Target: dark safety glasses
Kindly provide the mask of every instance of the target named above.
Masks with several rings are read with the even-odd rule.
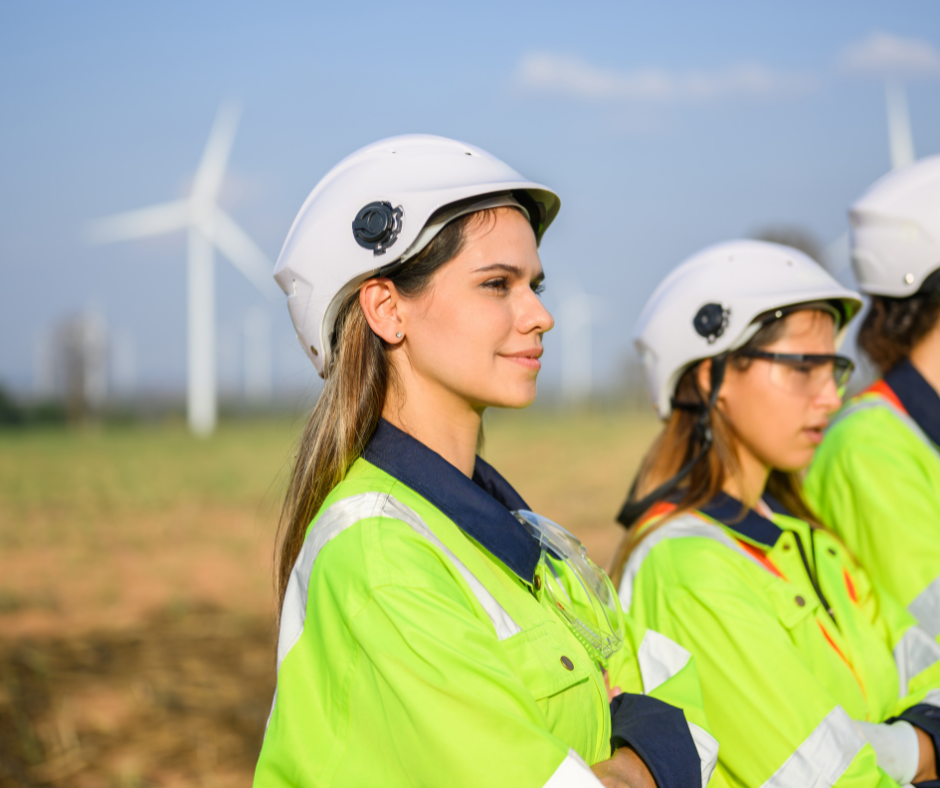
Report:
[[[759,350],[748,350],[736,354],[745,357],[769,361],[771,380],[775,385],[793,394],[810,397],[818,396],[829,380],[833,380],[840,398],[844,395],[845,389],[854,369],[854,364],[852,360],[844,356],[832,354],[814,354],[778,353]]]

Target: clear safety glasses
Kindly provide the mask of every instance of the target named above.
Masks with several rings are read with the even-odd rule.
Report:
[[[561,526],[546,518],[527,510],[518,510],[512,514],[540,544],[542,551],[541,562],[544,568],[541,574],[543,591],[548,597],[555,609],[583,644],[596,655],[606,660],[623,646],[625,632],[625,625],[615,589],[605,572],[594,564],[588,556],[582,543]]]
[[[843,396],[849,379],[854,369],[854,363],[847,357],[830,354],[804,354],[776,353],[757,350],[748,350],[738,354],[745,357],[769,361],[771,382],[776,386],[792,394],[809,397],[816,397],[830,380],[834,381],[839,397]]]

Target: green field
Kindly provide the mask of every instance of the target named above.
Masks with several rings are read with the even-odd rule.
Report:
[[[245,785],[248,781],[273,689],[273,601],[271,567],[277,512],[300,420],[225,422],[211,439],[195,440],[181,425],[105,427],[85,430],[0,431],[0,785]],[[597,563],[607,563],[621,535],[613,519],[642,454],[658,428],[651,415],[609,410],[568,413],[533,410],[487,415],[484,456],[513,483],[532,508],[560,522],[582,538]]]

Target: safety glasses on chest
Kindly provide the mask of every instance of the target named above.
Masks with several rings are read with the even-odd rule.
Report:
[[[834,383],[841,398],[854,368],[852,360],[844,356],[832,354],[777,353],[759,350],[744,350],[735,355],[769,362],[771,382],[776,386],[790,393],[801,396],[816,397],[831,379]]]
[[[541,579],[542,591],[549,599],[553,608],[590,652],[605,661],[623,646],[625,632],[625,625],[615,589],[605,572],[594,564],[588,556],[582,543],[563,527],[546,518],[527,510],[513,511],[514,516],[541,546],[542,554],[537,576]]]

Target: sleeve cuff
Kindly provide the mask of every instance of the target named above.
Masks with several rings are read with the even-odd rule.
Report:
[[[611,741],[612,751],[624,746],[630,746],[648,767],[659,788],[684,788],[701,785],[702,775],[700,758],[682,710],[649,696],[623,693],[611,701],[612,734]]]

